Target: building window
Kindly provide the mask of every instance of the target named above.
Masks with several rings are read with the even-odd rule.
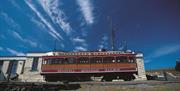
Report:
[[[12,74],[16,74],[17,66],[17,61],[15,60],[10,60],[9,62],[8,69],[6,73],[8,74],[8,73]]]
[[[33,60],[32,66],[32,70],[30,71],[38,71],[37,67],[38,69],[38,63],[39,57],[34,57]]]
[[[3,66],[3,61],[0,61],[0,73],[1,75],[1,71]]]

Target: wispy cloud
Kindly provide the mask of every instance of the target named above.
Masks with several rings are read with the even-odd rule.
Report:
[[[107,49],[108,45],[108,36],[104,35],[101,40],[99,47],[100,49],[104,48]]]
[[[62,37],[54,28],[42,15],[36,8],[32,2],[27,0],[25,0],[25,2],[31,9],[40,19],[49,29],[48,28],[48,33],[53,37],[58,40],[63,39]]]
[[[87,51],[87,48],[88,46],[85,39],[78,37],[76,37],[72,39],[72,41],[75,47],[74,46],[74,51]]]
[[[180,51],[180,45],[171,45],[169,46],[164,46],[158,49],[153,53],[152,57],[156,58],[157,57],[164,56],[175,52]]]
[[[10,48],[6,48],[7,51],[14,55],[19,56],[24,56],[26,55],[22,52],[20,52]]]
[[[152,61],[152,59],[153,59],[164,56],[174,53],[180,51],[180,44],[175,44],[177,45],[171,45],[163,46],[157,49],[149,55],[148,54],[145,58],[145,63],[148,63]]]
[[[17,0],[9,0],[11,4],[15,7],[20,10],[22,9],[18,4],[16,1]]]
[[[0,12],[0,15],[11,28],[18,30],[20,30],[20,26],[6,13],[4,12]]]
[[[38,27],[44,29],[42,30],[46,29],[46,27],[42,22],[38,20],[33,17],[31,17],[31,21],[38,26]]]
[[[69,35],[72,30],[72,29],[69,22],[67,22],[66,16],[64,12],[59,8],[59,3],[61,3],[57,0],[38,0],[40,5],[42,6],[44,10],[49,16],[54,23],[59,25],[59,26],[63,31]]]
[[[91,24],[94,23],[93,11],[93,7],[90,1],[91,0],[77,0],[77,2],[80,7],[80,9],[85,19],[87,24]]]
[[[25,43],[27,43],[34,47],[37,47],[37,43],[25,38],[24,38],[18,33],[14,31],[12,31],[12,35],[17,39],[24,42]]]
[[[120,43],[118,50],[126,50],[127,48],[127,43],[128,42],[124,41]]]
[[[37,25],[40,29],[45,30],[46,30],[46,26],[43,24],[44,23],[40,21],[32,17],[31,16],[31,21]],[[64,48],[66,46],[62,43],[60,44],[61,48]],[[41,46],[42,46],[42,45],[41,44]]]
[[[0,51],[4,50],[3,49],[0,45]]]
[[[150,58],[146,58],[145,56],[144,61],[144,63],[147,64],[153,61],[155,59]]]
[[[85,41],[85,40],[78,37],[77,37],[73,39],[73,43],[74,42],[84,43]]]
[[[87,49],[86,48],[81,46],[77,46],[77,48],[76,46],[74,51],[87,51]]]
[[[6,39],[5,35],[1,35],[0,33],[0,38],[2,39]]]

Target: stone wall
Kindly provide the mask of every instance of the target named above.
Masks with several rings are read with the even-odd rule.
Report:
[[[41,70],[41,66],[42,58],[39,58],[38,63],[37,71],[32,71],[32,69],[33,57],[28,57],[26,61],[25,62],[23,74],[20,75],[19,78],[21,81],[26,82],[44,82],[43,76],[40,75]]]
[[[18,74],[22,74],[24,62],[26,61],[23,60],[19,60],[17,63],[17,68],[16,73]]]
[[[7,69],[8,71],[10,61],[17,61],[17,67],[16,72],[19,76],[18,79],[19,81],[28,82],[44,82],[43,76],[40,75],[41,71],[42,58],[40,57],[39,57],[37,69],[36,71],[32,71],[32,65],[34,57],[28,57],[24,60],[19,59],[7,60],[9,59],[4,60],[0,60],[1,61],[3,61],[2,70],[1,68],[2,72],[2,75],[6,76],[5,77],[6,79],[8,75],[7,73]]]
[[[144,64],[143,55],[144,54],[138,53],[136,56],[137,67],[138,73],[138,78],[135,80],[147,80],[145,72]]]
[[[4,76],[7,77],[7,73],[6,75],[8,69],[9,63],[9,61],[3,61],[2,71]]]

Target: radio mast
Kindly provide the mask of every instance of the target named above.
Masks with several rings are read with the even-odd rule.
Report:
[[[56,46],[57,47],[56,45],[58,44],[56,43],[57,41],[55,38],[54,43],[54,49],[55,53],[57,50]]]
[[[115,49],[115,47],[114,42],[115,44],[114,37],[115,39],[114,29],[112,27],[111,36],[111,47],[113,52]]]
[[[110,38],[111,36],[111,50],[114,51],[115,49],[115,33],[112,22],[112,20],[109,16],[107,17],[110,23],[111,34]]]

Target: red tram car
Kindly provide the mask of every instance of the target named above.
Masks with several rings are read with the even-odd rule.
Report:
[[[105,52],[62,52],[57,55],[51,56],[43,56],[42,59],[43,59],[42,64],[42,70],[41,75],[43,75],[44,76],[46,81],[80,81],[91,80],[91,77],[102,77],[101,81],[112,81],[113,79],[117,79],[132,80],[136,78],[132,75],[135,74],[137,74],[137,67],[135,53],[124,53],[120,51],[107,51]]]

